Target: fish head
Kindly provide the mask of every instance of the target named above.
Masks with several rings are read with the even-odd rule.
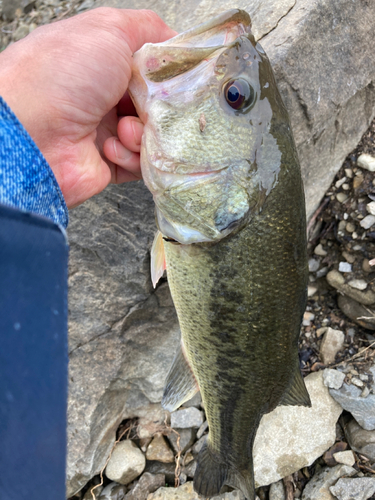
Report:
[[[134,54],[133,76],[129,86],[129,91],[141,119],[145,124],[141,150],[141,165],[144,181],[154,197],[158,224],[163,235],[184,244],[218,241],[239,228],[259,209],[276,183],[282,154],[275,138],[269,131],[274,113],[280,111],[280,99],[269,62],[260,45],[256,43],[250,29],[250,18],[246,12],[234,9],[160,44],[146,44]]]

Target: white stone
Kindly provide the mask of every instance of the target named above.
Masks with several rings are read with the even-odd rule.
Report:
[[[375,224],[375,215],[368,215],[365,217],[360,222],[360,226],[366,230],[370,228],[371,226]]]
[[[318,290],[317,287],[309,285],[308,288],[307,292],[308,296],[308,297],[312,297],[317,291]]]
[[[359,290],[365,290],[367,287],[367,282],[362,279],[354,279],[350,281],[349,280],[348,285]]]
[[[146,460],[144,455],[132,440],[125,440],[119,442],[114,449],[105,471],[106,476],[111,480],[121,484],[127,485],[139,476],[143,471],[146,464]]]
[[[321,342],[320,349],[320,353],[322,360],[325,365],[329,365],[335,361],[336,354],[342,349],[344,344],[345,336],[343,332],[338,330],[335,330],[329,327],[325,333]]]
[[[366,154],[362,154],[358,157],[357,161],[357,165],[361,167],[366,169],[371,172],[375,172],[375,158],[370,155]]]
[[[278,481],[278,482],[271,484],[269,492],[269,500],[285,500],[285,489],[282,480]]]
[[[338,180],[337,182],[336,180],[335,186],[336,188],[340,188],[345,182],[347,180],[346,177],[342,177],[344,178]]]
[[[194,407],[189,407],[191,408],[182,409],[171,413],[171,427],[174,428],[180,428],[180,429],[193,427],[198,429],[202,424],[204,420],[203,415],[201,411]]]
[[[375,201],[373,201],[369,203],[366,206],[366,208],[369,213],[369,214],[374,215],[375,215]]]
[[[341,476],[353,476],[357,471],[353,468],[346,465],[338,465],[332,468],[326,467],[317,474],[315,474],[311,480],[307,484],[302,495],[302,500],[334,500],[329,490],[330,487],[334,485]]]
[[[342,262],[339,263],[339,271],[342,272],[352,272],[352,265],[350,263],[342,261]]]
[[[330,369],[328,368],[323,371],[323,377],[324,385],[329,388],[338,389],[340,389],[343,383],[345,378],[345,374],[344,373],[334,369]]]
[[[254,460],[255,482],[257,487],[273,483],[311,464],[334,444],[336,436],[336,423],[343,409],[330,396],[328,390],[324,385],[322,372],[316,372],[309,375],[304,379],[312,402],[312,408],[297,406],[279,406],[272,412],[263,416],[256,436],[253,450]]]
[[[332,494],[339,500],[366,500],[370,498],[374,494],[375,490],[375,478],[367,477],[360,478],[340,478],[335,485],[329,488]]]
[[[347,450],[343,451],[337,452],[333,454],[333,457],[336,461],[338,463],[350,466],[353,466],[355,463],[355,457],[352,451],[353,450]]]
[[[308,262],[309,272],[315,272],[319,269],[320,263],[318,260],[311,258]]]

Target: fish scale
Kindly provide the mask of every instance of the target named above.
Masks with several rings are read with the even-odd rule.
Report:
[[[159,229],[152,250],[153,283],[157,282],[165,267],[181,330],[181,344],[167,378],[162,405],[172,412],[200,389],[209,427],[208,441],[198,455],[194,484],[195,491],[206,497],[217,495],[225,485],[240,489],[249,500],[255,496],[252,451],[255,435],[262,416],[280,404],[310,405],[310,400],[299,370],[297,344],[302,316],[306,306],[307,270],[304,196],[299,165],[287,112],[280,97],[268,59],[251,34],[249,17],[244,11],[232,10],[162,44],[146,44],[134,57],[134,67],[130,90],[139,115],[145,122],[141,159],[143,176],[154,198]],[[153,69],[151,76],[147,70],[149,59]],[[200,38],[205,48],[199,46]]]

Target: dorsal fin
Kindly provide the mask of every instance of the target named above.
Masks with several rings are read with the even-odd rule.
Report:
[[[151,276],[154,289],[159,280],[162,276],[166,267],[164,247],[162,232],[158,231],[155,235],[151,250]]]
[[[163,408],[171,412],[175,410],[185,402],[192,398],[199,390],[198,384],[191,368],[185,356],[182,341],[176,354],[170,370],[167,376],[163,395],[162,404]]]

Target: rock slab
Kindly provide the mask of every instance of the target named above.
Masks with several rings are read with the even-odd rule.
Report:
[[[344,383],[342,387],[338,390],[334,389],[329,390],[331,395],[342,407],[342,408],[351,413],[364,430],[375,430],[375,395],[371,394],[366,397],[361,397],[362,389],[358,387]]]
[[[253,450],[255,478],[256,487],[271,484],[293,473],[306,466],[310,465],[319,457],[335,442],[336,434],[336,423],[342,411],[341,407],[333,400],[323,382],[323,375],[321,371],[308,375],[305,379],[306,386],[310,395],[312,407],[308,408],[296,406],[279,406],[271,413],[263,416],[256,436]]]
[[[366,456],[371,460],[375,461],[375,431],[371,431],[365,430],[353,419],[346,425],[345,430],[346,436],[350,445],[353,450],[358,452]]]
[[[193,482],[190,481],[177,488],[170,488],[164,487],[159,489],[154,493],[148,496],[147,500],[202,500],[202,497],[195,492],[193,488]],[[225,493],[211,498],[210,500],[245,500],[244,495],[240,491],[236,490],[229,493]]]
[[[357,471],[353,468],[346,465],[338,465],[332,468],[326,467],[317,474],[315,474],[311,480],[306,485],[302,494],[302,500],[334,500],[329,490],[330,487],[334,485],[339,478],[343,476],[353,476]]]
[[[375,492],[375,478],[365,477],[361,478],[340,478],[335,485],[329,488],[332,494],[339,500],[366,500],[370,498]]]

